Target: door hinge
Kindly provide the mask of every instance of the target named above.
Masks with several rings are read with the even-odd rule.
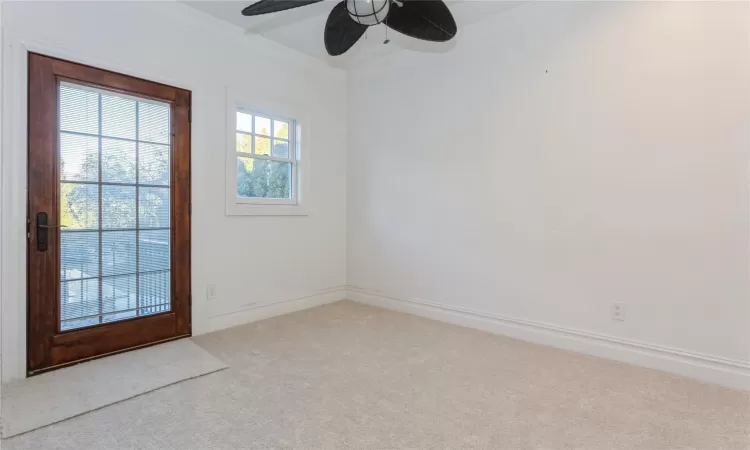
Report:
[[[188,122],[191,123],[192,123],[192,108],[188,108]]]
[[[29,217],[27,217],[27,231],[26,229],[27,235],[27,239],[30,239],[30,225],[31,221]]]

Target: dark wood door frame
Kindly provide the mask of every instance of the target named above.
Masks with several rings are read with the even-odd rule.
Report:
[[[190,188],[190,91],[121,74],[29,52],[28,69],[28,173],[27,317],[27,371],[29,375],[82,361],[191,335]],[[37,251],[37,212],[46,212],[53,227],[59,219],[59,110],[59,84],[61,80],[169,103],[171,107],[171,180],[170,209],[171,310],[167,312],[61,332],[60,327],[60,238],[59,229],[48,229],[48,252]]]

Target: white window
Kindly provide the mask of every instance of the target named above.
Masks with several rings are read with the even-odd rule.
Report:
[[[255,107],[228,100],[229,144],[227,151],[227,215],[306,215],[305,211],[302,207],[304,179],[302,175],[300,154],[301,126],[298,119],[290,115],[272,111],[267,108]]]

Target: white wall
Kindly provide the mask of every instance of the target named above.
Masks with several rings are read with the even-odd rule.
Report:
[[[190,89],[193,94],[192,151],[193,228],[192,243],[193,332],[197,334],[292,308],[292,304],[305,305],[341,298],[345,281],[345,156],[345,73],[259,37],[254,40],[183,5],[170,2],[141,3],[137,2],[14,2],[4,3],[3,20],[6,48],[6,82],[3,100],[7,120],[3,154],[3,281],[12,278],[16,282],[3,284],[3,380],[23,376],[25,368],[25,225],[25,115],[17,113],[25,109],[24,73],[18,44],[46,53]],[[290,104],[312,118],[310,139],[305,144],[311,153],[309,217],[228,217],[224,215],[225,175],[225,88],[245,95],[247,101],[276,101]],[[205,285],[217,284],[217,300],[210,303],[205,300]],[[264,308],[249,309],[248,302],[268,303],[302,299]]]
[[[748,3],[688,2],[539,2],[522,6],[460,32],[455,48],[445,54],[404,53],[348,73],[349,146],[348,173],[348,281],[354,291],[390,300],[470,314],[571,336],[630,346],[629,351],[659,351],[662,358],[690,356],[695,364],[717,364],[750,380],[750,312],[748,286],[748,150],[750,146]],[[613,302],[625,304],[627,317],[623,323],[610,318]]]

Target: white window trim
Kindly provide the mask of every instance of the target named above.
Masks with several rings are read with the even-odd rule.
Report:
[[[308,137],[310,128],[309,118],[302,107],[268,99],[257,99],[252,96],[238,94],[227,88],[226,105],[226,165],[225,169],[226,187],[226,216],[309,216],[310,141]],[[296,127],[294,139],[289,141],[295,146],[294,155],[296,162],[293,166],[293,187],[296,195],[295,199],[278,199],[244,198],[237,196],[236,114],[238,110],[271,118],[286,120],[294,119]],[[248,155],[258,159],[258,155]]]

